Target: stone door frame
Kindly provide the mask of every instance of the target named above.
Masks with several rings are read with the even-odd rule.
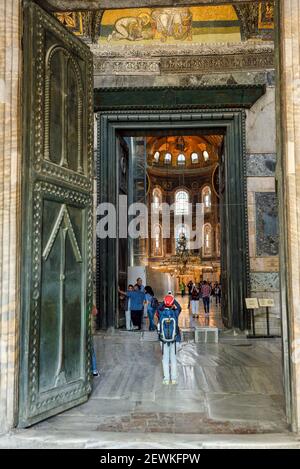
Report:
[[[250,290],[249,279],[249,257],[247,211],[246,169],[245,164],[245,111],[241,109],[219,109],[199,110],[183,109],[146,110],[118,111],[99,111],[98,116],[98,155],[97,160],[98,204],[105,201],[116,205],[116,170],[117,166],[115,146],[116,136],[118,131],[142,130],[146,128],[156,130],[167,129],[210,129],[215,127],[224,129],[226,136],[228,181],[227,188],[227,218],[233,221],[226,227],[231,245],[227,255],[228,263],[231,274],[228,285],[228,309],[232,312],[228,326],[238,328],[242,330],[246,328],[247,321],[244,298],[248,296]],[[117,245],[116,241],[111,239],[101,240],[97,239],[97,306],[100,312],[101,322],[101,327],[105,329],[115,326],[115,317],[107,312],[116,310],[117,277],[116,273]],[[242,223],[244,230],[236,229]],[[234,311],[240,312],[235,316]]]

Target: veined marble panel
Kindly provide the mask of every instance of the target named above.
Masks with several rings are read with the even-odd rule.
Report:
[[[264,292],[268,291],[272,292],[280,290],[279,275],[278,273],[272,272],[251,272],[250,274],[251,290],[253,292]]]
[[[276,158],[276,153],[262,153],[260,154],[249,154],[246,156],[247,172],[247,177],[266,177],[275,176]]]
[[[278,217],[278,204],[276,194],[273,192],[257,192],[255,195],[256,217],[256,255],[259,257],[274,256],[278,255],[279,249],[279,240]]]

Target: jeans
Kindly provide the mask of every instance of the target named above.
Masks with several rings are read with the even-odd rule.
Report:
[[[155,309],[150,306],[148,306],[148,311],[147,309],[149,321],[149,331],[153,331],[155,330],[154,317]]]
[[[198,315],[199,313],[199,300],[191,300],[192,314],[194,315]]]
[[[170,345],[166,344],[162,344],[163,350],[163,356],[162,360],[163,370],[164,380],[170,381],[170,379],[173,380],[177,380],[177,369],[176,348],[176,343],[171,343]],[[171,369],[171,379],[170,376],[170,367]]]
[[[202,298],[203,300],[205,314],[209,314],[210,306],[210,297],[204,297]]]
[[[98,370],[97,371],[96,357],[95,353],[94,346],[92,346],[92,352],[91,356],[92,362],[92,372],[97,372]]]

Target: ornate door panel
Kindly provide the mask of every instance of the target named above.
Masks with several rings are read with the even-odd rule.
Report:
[[[19,424],[24,428],[86,400],[91,390],[90,373],[90,313],[92,305],[92,247],[93,225],[92,182],[93,132],[93,76],[92,57],[88,48],[69,32],[53,17],[34,4],[28,4],[24,10],[24,79],[23,94],[24,98],[23,139],[24,163],[23,176],[22,257],[22,325]]]
[[[118,164],[118,190],[120,198],[119,200],[118,207],[119,214],[118,219],[123,221],[127,219],[128,205],[127,201],[128,191],[128,171],[129,167],[128,163],[129,159],[129,149],[124,139],[118,136],[116,139]],[[128,257],[128,238],[123,236],[123,233],[120,237],[120,226],[119,229],[119,235],[117,240],[118,260],[118,284],[123,291],[127,291]],[[125,312],[126,302],[122,297],[119,301],[116,322],[115,320],[116,327],[121,327],[125,325]],[[123,230],[128,226],[124,226]]]

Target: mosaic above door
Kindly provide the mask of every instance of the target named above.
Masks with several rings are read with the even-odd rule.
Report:
[[[143,45],[193,43],[234,43],[252,39],[272,40],[274,27],[274,0],[257,3],[234,4],[228,5],[166,8],[135,8],[107,10],[103,13],[99,11],[67,12],[55,13],[56,17],[69,29],[75,34],[89,39],[100,44],[134,44]]]

